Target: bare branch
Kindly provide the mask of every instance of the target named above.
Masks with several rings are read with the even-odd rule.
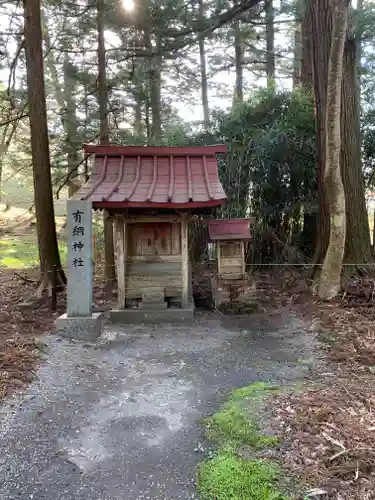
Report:
[[[14,88],[15,86],[15,72],[19,56],[25,44],[25,40],[23,38],[17,49],[16,53],[10,66],[10,71],[8,80],[8,84],[7,93],[11,106],[14,108],[16,107],[14,103],[13,102],[11,95],[11,87]]]
[[[2,122],[0,122],[0,127],[7,125],[16,121],[18,121],[24,118],[29,116],[28,113],[24,113],[24,114],[19,115],[15,117],[14,117]],[[26,107],[25,105],[24,107]]]

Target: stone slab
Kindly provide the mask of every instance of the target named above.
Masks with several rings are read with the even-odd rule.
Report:
[[[67,207],[68,251],[68,274],[67,297],[67,315],[70,317],[90,317],[92,310],[92,202],[85,200],[67,200]]]
[[[99,312],[86,317],[78,316],[80,317],[74,317],[68,316],[66,312],[58,318],[55,323],[55,332],[63,337],[65,337],[77,340],[88,341],[94,341],[99,338],[103,331],[104,325],[104,315]]]
[[[181,323],[185,324],[194,322],[194,312],[195,308],[193,302],[190,302],[188,308],[170,308],[162,310],[132,309],[110,310],[110,322],[118,324],[147,324],[170,323]]]

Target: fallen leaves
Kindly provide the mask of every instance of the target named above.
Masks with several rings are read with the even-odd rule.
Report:
[[[0,398],[3,398],[13,390],[32,380],[34,376],[34,371],[38,361],[38,355],[36,345],[31,341],[17,341],[15,338],[14,342],[3,345],[0,351]]]
[[[24,383],[31,381],[39,360],[38,351],[38,343],[35,339],[42,335],[51,333],[56,318],[66,310],[66,297],[65,292],[58,294],[57,312],[51,313],[49,300],[33,301],[25,302],[25,298],[32,297],[35,293],[39,278],[39,272],[35,269],[28,269],[21,274],[11,269],[0,268],[0,279],[1,283],[0,294],[0,400]],[[108,304],[108,298],[104,290],[103,279],[103,273],[99,272],[95,277],[93,295],[96,305],[100,307],[104,304]]]
[[[270,409],[275,423],[283,433],[285,445],[282,450],[282,462],[293,474],[302,479],[307,486],[304,498],[347,500],[369,500],[375,498],[375,314],[374,280],[360,279],[345,283],[343,295],[329,303],[322,303],[304,292],[304,303],[300,301],[301,286],[293,290],[293,282],[298,283],[301,278],[294,277],[288,291],[290,299],[288,307],[296,308],[312,320],[311,333],[319,340],[324,356],[301,391],[274,396]],[[265,301],[277,307],[285,307],[285,279],[283,285],[278,285],[274,275],[268,279],[270,294],[272,298],[265,296]],[[271,288],[276,291],[272,295]]]
[[[0,294],[1,307],[0,314],[0,398],[4,397],[13,390],[31,381],[38,362],[38,348],[34,337],[51,331],[56,315],[51,314],[47,302],[36,309],[24,310],[18,307],[25,297],[31,296],[34,291],[38,276],[37,272],[30,272],[26,279],[20,277],[11,270],[7,269],[0,269],[0,276],[1,281]],[[60,311],[65,306],[60,303]]]

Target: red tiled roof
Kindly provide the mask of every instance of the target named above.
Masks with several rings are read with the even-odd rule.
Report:
[[[227,152],[226,146],[190,147],[156,147],[134,146],[106,146],[86,145],[85,153],[94,155],[91,177],[87,183],[78,190],[72,199],[91,199],[94,208],[136,207],[136,206],[149,207],[164,206],[173,208],[213,206],[222,204],[226,198],[225,193],[218,177],[218,166],[215,154]]]
[[[250,233],[249,226],[251,222],[252,224],[255,220],[253,217],[248,219],[217,219],[207,220],[203,222],[208,225],[209,236],[212,241],[221,240],[250,240],[252,237]]]

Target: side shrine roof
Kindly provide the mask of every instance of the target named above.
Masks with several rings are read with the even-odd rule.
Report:
[[[209,236],[210,240],[214,241],[221,240],[249,240],[252,238],[249,227],[250,224],[255,222],[255,218],[251,218],[247,219],[208,219],[203,221],[208,227]]]

